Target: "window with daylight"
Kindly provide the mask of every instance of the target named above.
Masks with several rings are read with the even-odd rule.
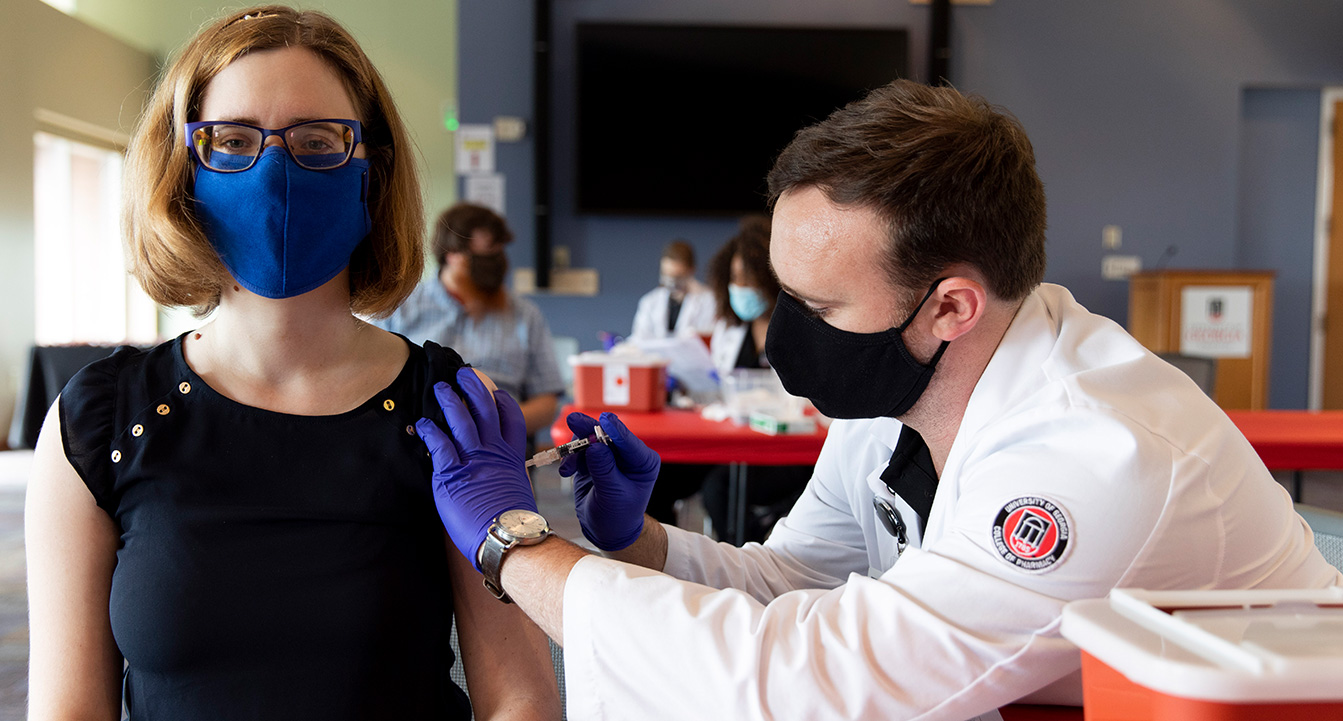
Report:
[[[78,343],[150,343],[157,335],[157,308],[127,272],[120,237],[120,205],[122,158],[120,150],[87,144],[47,132],[39,132],[35,134],[34,217],[35,246],[36,342],[43,345]]]

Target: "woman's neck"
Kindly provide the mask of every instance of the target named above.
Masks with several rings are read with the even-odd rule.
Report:
[[[267,299],[229,285],[211,322],[188,335],[184,350],[189,366],[216,391],[243,404],[275,411],[307,415],[335,414],[355,407],[394,380],[410,351],[401,339],[358,320],[349,311],[348,276],[344,273],[321,287],[298,297],[280,300]]]
[[[348,276],[344,273],[313,291],[292,298],[277,300],[261,297],[235,285],[227,286],[213,320],[202,332],[201,346],[215,361],[228,363],[259,377],[278,377],[331,366],[341,359],[349,358],[352,350],[358,347],[362,323],[349,313]]]

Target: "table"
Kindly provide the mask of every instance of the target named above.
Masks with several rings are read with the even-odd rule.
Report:
[[[727,421],[705,420],[696,410],[666,409],[660,412],[642,413],[615,410],[624,424],[667,463],[724,464],[729,466],[729,515],[736,520],[736,543],[741,545],[744,528],[746,484],[744,471],[748,465],[810,465],[815,463],[826,438],[824,426],[809,434],[771,436]],[[551,429],[551,438],[556,445],[568,442],[573,436],[564,420],[571,411],[578,410],[596,418],[601,411],[597,409],[580,409],[568,404],[560,412]]]
[[[21,379],[8,438],[9,447],[17,449],[30,449],[35,447],[40,430],[48,410],[71,377],[88,364],[111,355],[117,347],[109,345],[88,345],[75,344],[60,346],[35,346],[31,349],[27,369]]]
[[[1258,411],[1232,410],[1226,413],[1250,443],[1269,470],[1289,470],[1294,472],[1293,499],[1300,501],[1303,470],[1343,470],[1343,411],[1262,410]]]

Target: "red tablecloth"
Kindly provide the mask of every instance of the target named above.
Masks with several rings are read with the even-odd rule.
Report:
[[[718,463],[741,462],[753,465],[790,465],[814,463],[825,438],[824,428],[812,434],[789,436],[771,436],[730,423],[705,420],[693,411],[669,409],[656,413],[619,412],[620,419],[669,463]],[[1268,467],[1275,470],[1343,470],[1343,411],[1294,411],[1290,410],[1234,411],[1227,414],[1253,446]],[[566,442],[573,437],[563,420],[575,407],[565,406],[550,431],[555,444]],[[595,417],[598,411],[584,410]]]
[[[1255,449],[1267,467],[1274,470],[1343,470],[1343,411],[1312,411],[1266,410],[1262,411],[1227,411],[1228,415]]]
[[[737,462],[752,465],[807,465],[815,463],[826,436],[824,427],[811,434],[771,436],[727,421],[712,421],[704,419],[695,411],[669,409],[655,413],[616,412],[620,419],[667,463],[699,463],[722,464]],[[573,436],[564,420],[575,407],[566,405],[551,428],[551,438],[557,445],[572,440]],[[597,417],[600,410],[582,409],[588,416]]]

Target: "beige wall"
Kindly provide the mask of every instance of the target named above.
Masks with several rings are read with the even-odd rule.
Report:
[[[7,436],[18,379],[34,337],[33,246],[33,136],[38,127],[35,112],[45,110],[110,131],[129,132],[145,100],[156,67],[152,56],[35,0],[0,0],[0,77],[0,181],[0,326],[0,427]]]
[[[0,0],[0,96],[0,182],[0,395],[0,439],[7,435],[17,382],[33,339],[33,201],[32,197],[34,110],[40,107],[105,129],[129,134],[152,85],[157,68],[202,25],[224,9],[244,4],[204,5],[182,0],[77,0],[76,17],[70,17],[37,0]],[[452,137],[443,127],[443,108],[456,106],[456,34],[457,0],[399,0],[395,3],[360,0],[320,0],[300,3],[301,7],[326,11],[350,29],[382,73],[412,134],[421,163],[426,207],[431,210],[448,206],[456,196]]]

